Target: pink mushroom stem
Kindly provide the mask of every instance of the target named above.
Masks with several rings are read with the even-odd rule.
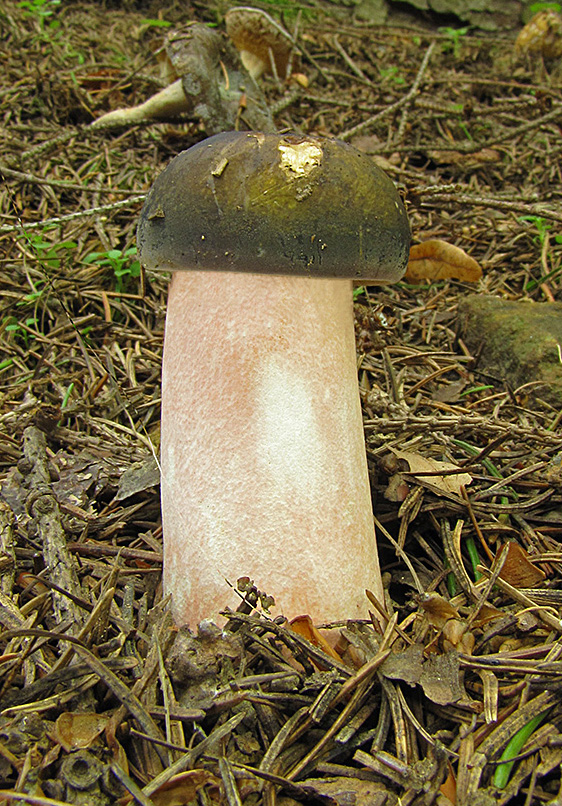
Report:
[[[211,137],[177,156],[156,180],[143,207],[137,234],[141,261],[148,269],[172,271],[164,348],[161,456],[165,591],[171,594],[175,622],[192,626],[240,602],[231,585],[246,576],[277,601],[277,611],[288,617],[307,614],[317,623],[368,616],[367,587],[382,601],[382,588],[374,530],[357,377],[352,295],[353,278],[390,282],[400,278],[407,260],[410,236],[406,213],[395,186],[370,158],[345,144],[315,136],[230,132]]]
[[[235,607],[240,599],[225,584],[248,574],[260,589],[274,595],[279,611],[290,618],[307,612],[320,622],[366,616],[365,587],[382,597],[358,390],[351,281],[346,279],[316,279],[223,272],[174,272],[169,294],[163,370],[162,419],[162,502],[166,547],[164,573],[165,590],[173,592],[174,617],[180,623],[194,624],[228,606]]]

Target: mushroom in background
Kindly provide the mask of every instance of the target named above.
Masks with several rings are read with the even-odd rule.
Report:
[[[178,79],[137,107],[117,109],[103,115],[92,123],[93,128],[131,125],[146,120],[168,120],[182,114],[188,114],[201,120],[208,134],[241,127],[269,131],[274,131],[273,119],[260,89],[241,63],[236,48],[217,31],[199,23],[190,23],[185,29],[173,32],[166,39],[166,77]]]
[[[165,591],[171,594],[175,621],[192,626],[240,602],[226,584],[246,575],[276,599],[279,611],[289,618],[306,613],[317,623],[368,616],[367,587],[383,601],[358,389],[352,294],[352,280],[392,282],[400,278],[407,262],[410,236],[406,213],[393,183],[370,159],[347,144],[314,136],[227,132],[201,142],[176,157],[155,181],[143,208],[138,228],[139,259],[147,269],[171,271],[163,364],[161,470]]]
[[[225,15],[226,32],[238,50],[243,64],[253,79],[258,79],[265,73],[274,74],[276,78],[284,80],[289,76],[294,47],[293,39],[287,31],[267,13],[259,8],[243,7],[233,7]]]
[[[562,57],[562,16],[553,9],[544,9],[533,16],[520,32],[515,43],[515,50],[517,55],[537,54],[547,60],[554,60]]]

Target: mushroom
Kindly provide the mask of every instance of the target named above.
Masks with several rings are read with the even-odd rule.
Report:
[[[189,23],[185,28],[172,32],[167,36],[165,45],[166,61],[165,77],[175,81],[136,107],[115,109],[103,115],[91,124],[93,128],[117,127],[131,125],[147,120],[163,120],[172,119],[182,114],[188,114],[201,120],[207,133],[211,134],[243,125],[250,129],[274,130],[273,121],[262,92],[245,69],[235,47],[217,31],[201,23]]]
[[[288,32],[266,12],[259,8],[245,7],[233,7],[226,12],[225,19],[226,32],[240,53],[240,58],[244,66],[253,79],[258,79],[263,73],[272,73],[278,78],[284,79],[288,77],[289,67],[293,51],[293,40]]]
[[[538,54],[547,60],[559,59],[562,55],[562,16],[556,10],[544,8],[533,16],[521,30],[515,43],[515,51],[517,55],[526,54]]]
[[[357,375],[352,296],[352,280],[397,281],[407,264],[410,236],[406,213],[394,184],[368,156],[341,142],[310,135],[226,132],[204,140],[176,157],[156,180],[144,204],[137,232],[140,260],[147,269],[171,271],[162,376],[161,483],[164,548],[164,589],[171,594],[175,623],[193,625],[240,601],[226,583],[247,575],[276,599],[279,610],[288,618],[307,613],[317,623],[368,616],[366,587],[382,601],[382,589],[373,520]]]

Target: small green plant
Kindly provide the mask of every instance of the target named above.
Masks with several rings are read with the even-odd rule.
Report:
[[[552,222],[545,220],[542,216],[528,215],[517,218],[521,222],[528,222],[534,225],[537,230],[537,235],[533,237],[533,241],[539,245],[543,249],[547,235],[552,226]],[[553,268],[553,270],[542,276],[537,280],[530,280],[525,287],[526,292],[533,291],[539,285],[560,275],[562,271],[560,267]],[[562,234],[556,234],[553,239],[555,244],[562,244]]]
[[[442,52],[445,53],[452,52],[455,59],[459,58],[462,44],[462,40],[469,30],[469,27],[458,28],[446,27],[442,27],[437,30],[446,37],[441,46]]]
[[[172,26],[171,22],[166,20],[153,18],[145,18],[141,20],[140,25],[147,28],[167,28]]]
[[[530,5],[527,10],[527,14],[529,15],[529,19],[534,15],[541,11],[546,10],[550,10],[554,11],[558,13],[562,10],[561,4],[556,2],[537,2]]]
[[[88,254],[84,260],[85,264],[95,264],[101,267],[112,267],[116,282],[115,289],[116,293],[121,293],[126,290],[126,287],[131,279],[139,277],[140,273],[140,264],[138,260],[132,258],[138,253],[136,247],[131,247],[125,250],[115,249],[103,252],[95,252]]]
[[[528,222],[533,224],[536,226],[538,235],[534,239],[536,242],[537,238],[541,246],[544,244],[547,232],[551,229],[552,223],[539,216],[533,215],[528,215],[524,216],[521,216],[517,219],[521,222]],[[562,234],[558,234],[554,238],[555,243],[560,244],[562,243]]]
[[[28,328],[37,329],[37,320],[35,316],[27,317],[23,320],[19,320],[12,316],[11,316],[4,319],[3,326],[5,332],[13,334],[15,341],[21,344],[26,350],[29,346],[30,342],[34,340],[35,336],[29,332]]]
[[[391,66],[386,68],[378,68],[381,78],[387,79],[397,85],[401,85],[405,83],[405,80],[403,76],[399,74],[398,68],[395,66]]]
[[[503,763],[497,766],[493,777],[493,785],[499,789],[503,789],[507,786],[511,773],[513,767],[526,742],[538,728],[551,709],[550,709],[533,717],[521,728],[515,733],[506,746],[500,758]]]
[[[16,315],[9,315],[3,319],[0,328],[6,333],[13,334],[14,340],[26,348],[35,339],[35,335],[28,330],[39,331],[39,317],[38,304],[42,298],[46,287],[46,283],[38,281],[35,285],[35,289],[22,297],[15,303],[15,307],[19,309]]]
[[[61,2],[61,0],[21,0],[18,4],[20,8],[25,9],[24,13],[26,17],[34,18],[38,23],[39,27],[42,32],[48,30],[52,32],[60,26],[60,22],[55,19],[51,19]]]
[[[72,250],[77,248],[77,242],[70,240],[54,242],[46,241],[43,236],[36,234],[26,235],[26,239],[28,243],[38,260],[45,269],[53,271],[59,269],[64,258],[64,253],[60,250]]]

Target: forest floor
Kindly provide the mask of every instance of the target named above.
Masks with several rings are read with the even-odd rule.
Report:
[[[104,111],[140,103],[161,87],[155,54],[167,29],[195,19],[223,29],[223,13],[205,3],[121,7],[33,1],[5,4],[0,13],[0,262],[0,802],[186,804],[333,804],[562,803],[561,607],[562,535],[561,409],[534,383],[515,386],[498,372],[484,371],[459,334],[457,305],[471,293],[511,301],[562,302],[561,173],[562,86],[548,61],[515,57],[516,30],[492,36],[412,16],[378,29],[330,14],[331,4],[304,4],[299,19],[299,80],[261,83],[277,128],[339,137],[372,155],[397,183],[407,205],[414,243],[437,238],[459,247],[478,261],[484,273],[476,284],[451,280],[357,289],[356,318],[360,379],[382,567],[395,616],[382,637],[377,621],[344,625],[337,656],[261,614],[234,613],[224,635],[211,630],[198,639],[173,630],[161,590],[162,551],[157,466],[161,361],[168,277],[139,270],[134,233],[145,193],[170,159],[208,134],[196,117],[101,130],[89,127]],[[438,459],[473,477],[465,487],[418,474]],[[391,492],[388,478],[400,473],[406,493]],[[294,31],[294,7],[285,3],[285,23]]]

